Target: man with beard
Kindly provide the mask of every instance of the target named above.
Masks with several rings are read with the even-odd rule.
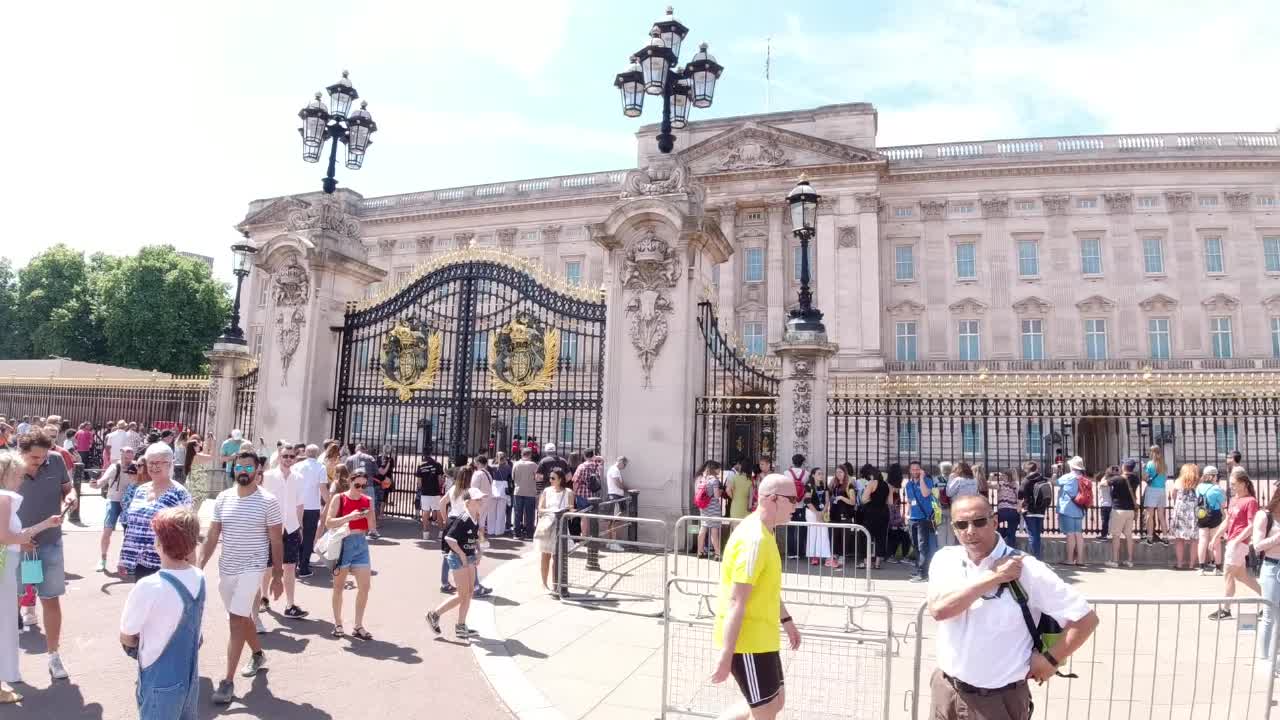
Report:
[[[243,676],[252,677],[266,667],[266,659],[256,632],[254,603],[260,580],[270,561],[272,576],[270,588],[272,597],[278,599],[283,591],[283,519],[279,503],[260,489],[254,481],[259,462],[253,452],[242,452],[236,455],[232,467],[235,486],[221,492],[215,501],[212,521],[200,555],[199,566],[203,569],[222,539],[223,549],[219,558],[219,590],[229,617],[230,632],[225,675],[211,697],[216,704],[230,704],[234,694],[234,676],[244,644],[250,645],[252,655],[241,670]]]

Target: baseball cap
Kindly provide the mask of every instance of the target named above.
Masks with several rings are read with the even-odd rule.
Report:
[[[556,452],[556,445],[553,443],[546,444],[544,449],[548,452]]]
[[[468,488],[468,500],[481,500],[489,496],[481,490],[477,488]]]
[[[1203,475],[1218,475],[1218,470],[1215,466],[1209,465],[1211,466],[1206,466],[1203,470]]]

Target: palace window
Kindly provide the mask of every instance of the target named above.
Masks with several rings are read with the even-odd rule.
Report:
[[[264,275],[259,275],[258,280],[258,293],[257,304],[260,308],[266,306],[269,298],[269,283],[267,277]]]
[[[900,206],[894,208],[894,218],[911,218],[914,214],[914,209],[911,207],[904,207]]]
[[[1204,248],[1206,272],[1213,274],[1220,274],[1225,272],[1223,253],[1222,241],[1220,237],[1213,236],[1204,238]]]
[[[1020,277],[1035,277],[1039,276],[1038,254],[1038,242],[1034,240],[1019,240],[1017,244],[1018,254],[1018,268]]]
[[[914,268],[913,247],[909,245],[899,245],[895,247],[895,280],[905,282],[914,280]]]
[[[562,417],[560,424],[560,446],[564,448],[569,448],[573,446],[574,440],[574,433],[575,425],[573,417]]]
[[[743,340],[747,352],[756,355],[765,355],[765,336],[764,323],[759,321],[748,321],[743,323]]]
[[[1234,424],[1228,424],[1230,421],[1218,421],[1215,425],[1215,449],[1218,456],[1225,456],[1238,448],[1237,441],[1237,429]]]
[[[917,323],[914,321],[896,322],[895,334],[896,338],[896,360],[900,362],[914,362],[917,358]]]
[[[1096,209],[1098,206],[1098,201],[1096,197],[1091,197],[1089,198],[1081,198],[1077,199],[1076,206],[1079,209]]]
[[[1200,208],[1207,209],[1216,208],[1218,205],[1218,197],[1215,195],[1205,195],[1203,196],[1199,196],[1198,203]]]
[[[252,346],[253,350],[252,351],[255,356],[260,356],[262,352],[264,340],[264,333],[261,325],[256,325],[251,327]]]
[[[1271,342],[1272,346],[1273,358],[1280,358],[1280,317],[1274,317],[1270,319]]]
[[[760,283],[764,281],[764,249],[760,247],[749,247],[744,250],[744,283]]]
[[[1159,199],[1155,196],[1141,196],[1137,198],[1137,205],[1139,209],[1156,209],[1160,207]]]
[[[1023,319],[1021,325],[1022,359],[1034,361],[1043,360],[1045,355],[1044,348],[1043,319]]]
[[[1221,359],[1229,359],[1233,357],[1233,350],[1231,317],[1215,317],[1210,319],[1211,337],[1211,344],[1214,358]]]
[[[1105,360],[1107,356],[1107,342],[1106,319],[1090,318],[1085,320],[1085,336],[1087,359],[1092,360]]]
[[[717,264],[712,267],[712,281],[713,285],[719,285],[720,281],[720,271],[721,265]]]
[[[1277,201],[1275,195],[1259,195],[1257,198],[1257,205],[1260,207],[1270,208],[1277,206]]]
[[[1044,438],[1040,421],[1030,421],[1027,426],[1025,448],[1025,452],[1028,458],[1036,459],[1042,457],[1044,453]]]
[[[964,242],[956,245],[956,270],[957,278],[961,280],[971,280],[976,279],[976,247],[974,243],[970,242]]]
[[[1151,360],[1168,360],[1171,356],[1170,320],[1166,318],[1150,318],[1148,322],[1148,335]]]
[[[950,212],[954,215],[972,215],[975,211],[975,204],[972,202],[958,202],[950,204]]]
[[[582,263],[579,259],[565,262],[565,278],[568,285],[577,286],[581,285],[582,279]]]
[[[1164,269],[1162,240],[1158,237],[1148,237],[1143,239],[1142,243],[1143,251],[1144,273],[1149,274],[1164,274]]]
[[[1280,236],[1268,236],[1263,238],[1264,250],[1264,263],[1266,272],[1280,272]]]
[[[897,429],[897,438],[898,450],[900,454],[913,454],[918,451],[919,441],[919,435],[916,421],[912,420],[899,421]]]
[[[793,281],[797,284],[801,282],[802,256],[800,246],[795,246],[792,253],[793,273]],[[809,247],[808,257],[810,277],[810,284],[814,285],[814,274],[816,267],[815,262],[814,247],[811,243]]]
[[[749,223],[762,222],[764,218],[764,213],[761,211],[750,211],[745,214],[745,222]]]
[[[1037,204],[1035,200],[1019,200],[1015,202],[1015,210],[1024,212],[1031,211],[1035,211],[1037,208]]]
[[[980,337],[979,333],[980,327],[978,320],[959,320],[958,327],[959,361],[977,361],[981,359],[980,350]]]
[[[982,439],[981,425],[976,421],[969,420],[962,423],[962,451],[965,456],[970,457],[974,457],[981,454]]]
[[[1100,238],[1081,238],[1081,249],[1082,271],[1084,275],[1102,275],[1102,263],[1101,242]]]

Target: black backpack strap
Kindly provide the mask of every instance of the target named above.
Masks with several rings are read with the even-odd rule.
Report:
[[[1042,635],[1029,607],[1029,597],[1019,581],[1015,580],[1004,585],[1012,595],[1018,604],[1026,627],[1031,637],[1034,650],[1038,653],[1043,653],[1045,649]],[[1056,670],[1055,675],[1065,678],[1078,679],[1078,673],[1064,673],[1060,670]]]

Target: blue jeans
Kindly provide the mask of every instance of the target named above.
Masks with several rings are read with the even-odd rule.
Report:
[[[916,571],[919,576],[927,578],[929,565],[937,548],[937,533],[929,520],[914,520],[909,523],[913,543],[916,549]]]
[[[1024,519],[1029,538],[1028,545],[1028,550],[1031,555],[1038,559],[1042,558],[1041,541],[1041,536],[1043,531],[1044,521],[1044,517],[1034,517],[1027,514]]]
[[[1020,514],[1016,509],[1010,508],[1001,508],[997,512],[999,532],[1006,545],[1013,549],[1017,549],[1016,539],[1020,518]]]
[[[1264,560],[1259,578],[1262,594],[1262,598],[1273,604],[1280,605],[1280,563],[1272,562]],[[1273,640],[1272,636],[1275,631],[1275,621],[1272,610],[1263,605],[1258,623],[1257,638],[1257,657],[1266,660],[1270,659],[1270,650]]]
[[[516,495],[514,499],[514,519],[513,524],[515,535],[520,538],[528,538],[532,537],[536,521],[535,518],[537,501],[537,497]]]

